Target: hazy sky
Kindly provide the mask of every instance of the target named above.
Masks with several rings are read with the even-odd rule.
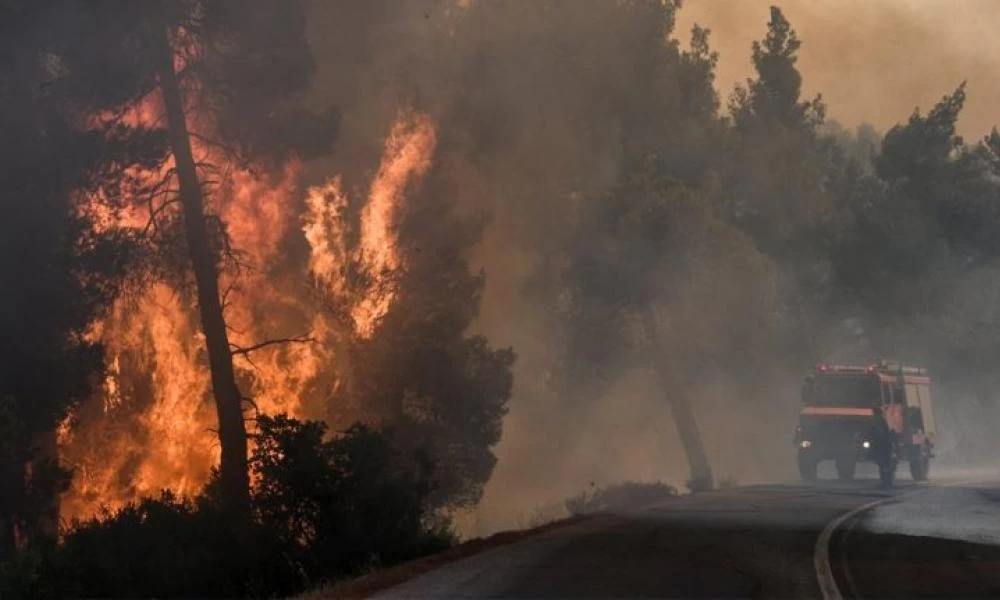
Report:
[[[804,77],[804,91],[809,97],[820,91],[826,100],[830,117],[850,126],[866,120],[882,130],[907,118],[916,105],[924,111],[964,80],[968,80],[966,108],[959,123],[960,134],[976,140],[1000,120],[1000,30],[1000,0],[686,0],[678,20],[677,34],[685,42],[693,22],[712,29],[712,44],[719,53],[718,84],[725,102],[735,83],[751,75],[750,42],[763,37],[772,3],[781,6],[802,40],[799,65]]]

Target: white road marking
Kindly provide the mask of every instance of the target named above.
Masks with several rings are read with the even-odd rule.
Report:
[[[838,528],[853,517],[879,505],[894,499],[896,497],[888,497],[867,503],[840,516],[829,523],[822,531],[816,542],[814,553],[814,567],[822,596],[826,600],[842,600],[843,597],[834,577],[830,555],[830,544],[833,535]]]
[[[852,519],[843,534],[841,544],[841,560],[844,565],[843,573],[849,592],[853,598],[861,600],[861,595],[848,566],[847,550],[849,543],[850,535],[861,521],[860,518]]]
[[[815,545],[813,563],[821,593],[824,600],[843,600],[843,596],[833,574],[830,549],[833,534],[845,523],[856,516],[880,505],[920,491],[932,486],[924,485],[913,486],[917,489],[909,489],[900,494],[873,501],[849,511],[830,522],[822,531]],[[953,487],[983,483],[994,479],[977,479],[964,480],[935,485],[935,487]],[[857,598],[861,598],[853,584],[853,580],[848,582],[852,585],[852,592]],[[847,570],[846,553],[846,547],[843,553],[845,566]]]

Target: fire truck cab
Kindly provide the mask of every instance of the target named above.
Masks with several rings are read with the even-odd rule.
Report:
[[[799,472],[804,481],[816,481],[818,464],[826,459],[835,461],[839,480],[852,480],[858,461],[871,461],[878,465],[882,483],[891,486],[899,461],[908,461],[913,480],[920,481],[927,479],[937,433],[931,398],[930,378],[925,369],[880,360],[868,366],[818,365],[813,373],[806,377],[802,392],[803,405],[794,437]]]

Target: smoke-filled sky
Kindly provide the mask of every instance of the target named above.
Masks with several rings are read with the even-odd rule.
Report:
[[[716,80],[723,99],[751,74],[750,48],[753,40],[763,37],[770,5],[778,4],[796,29],[802,44],[799,63],[805,95],[824,94],[830,117],[850,127],[867,120],[882,131],[907,118],[916,105],[925,111],[964,80],[968,80],[966,105],[959,122],[959,132],[969,140],[980,138],[998,121],[996,101],[1000,96],[1000,41],[995,34],[1000,28],[1000,11],[995,0],[841,0],[834,2],[809,0],[686,0],[677,20],[677,34],[683,41],[694,22],[712,30],[711,43],[720,56]]]
[[[308,176],[317,181],[337,173],[350,187],[366,180],[376,166],[389,125],[402,109],[425,112],[436,125],[440,141],[433,170],[450,182],[448,203],[465,212],[486,216],[487,227],[466,257],[472,269],[484,268],[486,282],[480,314],[472,328],[498,347],[512,346],[517,354],[513,391],[493,474],[471,530],[478,533],[530,523],[533,514],[591,486],[626,479],[663,479],[682,488],[687,469],[661,384],[640,368],[624,369],[593,399],[560,392],[556,384],[573,341],[557,320],[564,295],[558,279],[574,258],[574,225],[593,221],[608,190],[621,174],[628,150],[663,107],[647,99],[677,91],[652,85],[647,57],[660,24],[619,15],[612,0],[473,2],[457,0],[369,0],[365,2],[317,0],[310,4],[309,32],[319,72],[310,98],[318,107],[335,105],[343,119],[334,155],[308,165]],[[720,55],[716,85],[724,104],[735,84],[751,74],[751,42],[766,35],[770,4],[780,4],[802,42],[799,62],[806,96],[823,93],[830,118],[849,128],[868,121],[882,131],[907,119],[917,105],[925,112],[966,79],[969,97],[958,128],[971,140],[984,135],[995,122],[992,100],[1000,90],[992,66],[1000,61],[992,33],[1000,23],[991,0],[968,0],[943,9],[944,2],[686,0],[672,32],[685,48],[694,22],[712,29],[710,44]],[[691,393],[696,399],[704,436],[718,475],[748,481],[791,476],[793,467],[787,446],[798,405],[798,372],[761,375],[754,393],[745,384],[713,377]],[[698,145],[677,126],[669,137],[684,154]],[[660,358],[665,362],[688,351],[683,338]],[[451,234],[431,228],[417,233],[430,239]],[[740,287],[704,298],[747,294]]]

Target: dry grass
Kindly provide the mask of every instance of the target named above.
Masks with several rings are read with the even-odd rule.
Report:
[[[570,514],[575,515],[587,514],[606,511],[625,511],[642,509],[652,505],[661,503],[676,497],[678,493],[676,488],[662,482],[647,482],[628,481],[606,486],[594,486],[590,489],[566,500],[565,505]]]

